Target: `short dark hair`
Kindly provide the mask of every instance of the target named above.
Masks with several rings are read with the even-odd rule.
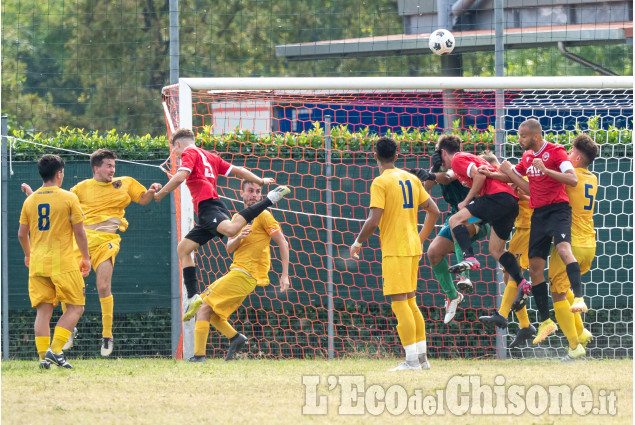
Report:
[[[170,140],[170,144],[174,144],[176,140],[183,138],[190,138],[194,140],[195,140],[195,136],[192,130],[188,128],[177,128],[172,135],[171,139]]]
[[[39,159],[38,164],[38,171],[43,181],[44,182],[48,182],[53,180],[58,171],[64,170],[65,166],[65,162],[60,156],[52,154],[45,154]]]
[[[591,137],[586,134],[579,134],[573,141],[573,147],[575,148],[583,154],[585,162],[585,166],[589,166],[594,160],[597,156],[599,152],[599,146]]]
[[[102,165],[104,159],[112,159],[116,161],[117,157],[116,153],[108,149],[100,148],[91,154],[90,161],[91,167],[98,167]]]
[[[398,146],[396,141],[389,137],[383,136],[376,141],[375,151],[379,160],[382,162],[390,162],[394,161],[397,154]]]
[[[440,152],[442,149],[446,151],[450,154],[455,154],[461,150],[461,140],[459,136],[452,134],[448,134],[446,135],[442,135],[438,140],[436,148],[436,151]]]
[[[242,180],[241,181],[241,190],[244,191],[247,184],[254,184],[261,187],[258,183],[249,181],[244,179]]]

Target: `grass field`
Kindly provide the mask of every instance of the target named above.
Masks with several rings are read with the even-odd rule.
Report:
[[[386,371],[397,363],[394,359],[380,360],[241,360],[228,363],[221,360],[209,360],[205,363],[193,363],[163,359],[72,360],[75,370],[53,369],[40,372],[35,361],[2,361],[2,410],[1,419],[3,424],[187,424],[228,423],[281,424],[329,423],[363,424],[370,423],[483,424],[633,424],[633,360],[594,360],[565,364],[555,360],[499,361],[491,360],[461,361],[432,361],[432,370],[394,373]],[[499,385],[499,389],[517,385],[568,385],[573,388],[583,383],[592,389],[594,403],[598,407],[598,395],[615,392],[617,415],[582,415],[575,414],[551,415],[547,412],[537,415],[526,412],[520,415],[456,415],[446,409],[444,415],[427,416],[419,410],[406,408],[403,413],[394,416],[386,407],[380,415],[374,415],[373,409],[382,410],[383,399],[371,396],[370,387],[379,385],[389,394],[397,394],[400,386],[409,397],[419,388],[424,396],[445,389],[450,379],[466,379],[466,375],[479,375],[483,385]],[[351,379],[364,381],[366,391],[359,406],[368,406],[370,410],[361,415],[338,414],[338,408],[347,400],[355,405],[344,388]],[[324,415],[307,415],[302,412],[307,399],[303,376],[317,376],[320,382],[313,394],[326,397],[328,413]],[[449,389],[445,394],[446,400],[452,399]],[[319,404],[317,399],[309,404],[314,407]],[[367,401],[380,400],[379,404]]]

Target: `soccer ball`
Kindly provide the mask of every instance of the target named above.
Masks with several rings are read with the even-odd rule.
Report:
[[[452,52],[455,46],[455,41],[454,37],[451,32],[445,29],[439,29],[432,32],[429,39],[429,47],[432,52],[437,55],[441,56]]]

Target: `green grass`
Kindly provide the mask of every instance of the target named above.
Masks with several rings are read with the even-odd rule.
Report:
[[[171,424],[242,423],[274,424],[334,423],[359,424],[374,423],[479,424],[507,423],[514,424],[613,424],[632,423],[633,409],[633,360],[594,360],[565,364],[555,360],[532,360],[518,361],[474,360],[432,361],[432,370],[391,373],[386,370],[398,364],[395,359],[377,360],[241,360],[227,363],[221,360],[209,360],[204,364],[162,359],[98,359],[94,360],[72,360],[75,370],[52,369],[40,372],[35,361],[10,361],[2,363],[2,424]],[[505,376],[505,386],[539,384],[545,388],[550,385],[588,385],[596,397],[602,389],[615,392],[617,396],[617,416],[542,415],[536,416],[526,413],[522,415],[487,416],[469,415],[455,416],[446,411],[446,416],[412,416],[408,411],[395,417],[386,411],[380,416],[365,415],[361,416],[338,415],[342,386],[328,390],[327,377],[331,376],[362,375],[367,388],[376,383],[386,389],[395,384],[401,385],[409,395],[420,388],[425,396],[445,387],[449,379],[458,375],[479,375],[483,384],[493,385],[496,376]],[[324,416],[302,415],[302,407],[305,403],[305,391],[302,382],[302,375],[320,375],[321,383],[318,387],[318,395],[328,395],[328,414]]]

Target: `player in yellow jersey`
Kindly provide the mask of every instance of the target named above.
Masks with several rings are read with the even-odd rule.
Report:
[[[64,177],[64,160],[58,156],[46,154],[38,162],[38,170],[44,184],[25,200],[21,211],[18,237],[25,255],[25,264],[29,269],[29,297],[32,305],[37,311],[34,327],[35,341],[40,360],[40,369],[50,369],[50,363],[65,368],[73,368],[66,360],[62,349],[84,311],[85,299],[85,291],[82,273],[85,277],[90,272],[91,266],[86,236],[83,226],[84,216],[77,196],[61,188]],[[60,301],[66,303],[67,308],[56,324],[52,343],[50,339],[50,321],[54,308]],[[81,255],[79,267],[73,254],[73,234],[77,242]]]
[[[595,255],[596,243],[593,215],[598,183],[597,177],[589,171],[588,166],[593,162],[599,151],[598,145],[587,134],[580,134],[574,139],[572,148],[569,153],[569,158],[574,168],[578,181],[577,187],[566,186],[566,190],[572,210],[571,239],[572,253],[580,265],[582,275],[590,270]],[[592,338],[592,334],[584,327],[579,313],[588,311],[584,302],[581,285],[576,287],[572,286],[567,276],[566,267],[556,249],[552,248],[548,275],[556,319],[567,339],[569,344],[569,350],[563,361],[573,360],[585,356],[586,352],[585,347]]]
[[[247,337],[234,329],[227,319],[257,286],[265,286],[269,284],[268,274],[271,265],[270,244],[272,239],[280,249],[282,268],[280,279],[280,290],[284,293],[290,286],[288,271],[289,259],[289,246],[279,224],[268,210],[265,210],[248,224],[235,236],[227,240],[227,252],[233,255],[233,262],[228,273],[210,285],[202,294],[204,302],[196,314],[194,355],[189,361],[196,362],[206,361],[206,346],[211,325],[229,339],[230,345],[225,357],[227,361],[233,359],[247,341]],[[245,208],[251,207],[262,199],[262,187],[256,183],[243,180],[241,194]]]
[[[109,356],[113,349],[113,338],[112,331],[114,304],[111,288],[112,277],[115,258],[119,251],[121,239],[117,231],[125,232],[129,224],[124,216],[126,207],[133,201],[141,205],[147,205],[154,197],[154,193],[162,188],[161,184],[153,183],[148,190],[132,177],[114,177],[116,156],[115,152],[105,149],[98,149],[90,155],[90,162],[93,172],[93,178],[85,180],[71,188],[71,192],[77,195],[85,215],[84,225],[88,240],[89,251],[96,276],[96,282],[102,313],[102,329],[101,356]],[[23,190],[29,195],[30,188],[23,184]],[[72,348],[72,338],[65,348]]]
[[[533,211],[529,206],[529,196],[520,188],[513,184],[511,184],[519,198],[519,213],[514,224],[515,231],[509,242],[508,250],[516,259],[523,273],[529,268],[528,247],[531,222],[531,218]],[[482,323],[492,323],[502,329],[506,329],[508,325],[507,319],[518,290],[517,283],[510,276],[508,272],[504,269],[503,281],[506,285],[499,310],[490,316],[480,316],[479,319]],[[532,338],[536,333],[535,327],[531,325],[525,305],[519,311],[515,312],[519,322],[519,329],[513,341],[509,344],[508,348],[513,348],[519,346],[526,341]],[[500,166],[498,159],[493,153],[486,151],[480,155],[496,168]]]
[[[392,309],[398,321],[397,330],[406,354],[406,360],[392,371],[430,369],[426,353],[425,321],[416,303],[416,292],[419,263],[422,253],[422,245],[431,233],[440,214],[439,209],[423,187],[419,179],[407,171],[395,167],[398,146],[395,141],[387,137],[381,137],[376,143],[374,157],[378,164],[380,176],[374,179],[371,188],[370,212],[355,242],[350,248],[351,257],[357,260],[362,245],[379,226],[382,258],[383,293],[390,296]],[[421,233],[417,232],[419,205],[427,212]]]

